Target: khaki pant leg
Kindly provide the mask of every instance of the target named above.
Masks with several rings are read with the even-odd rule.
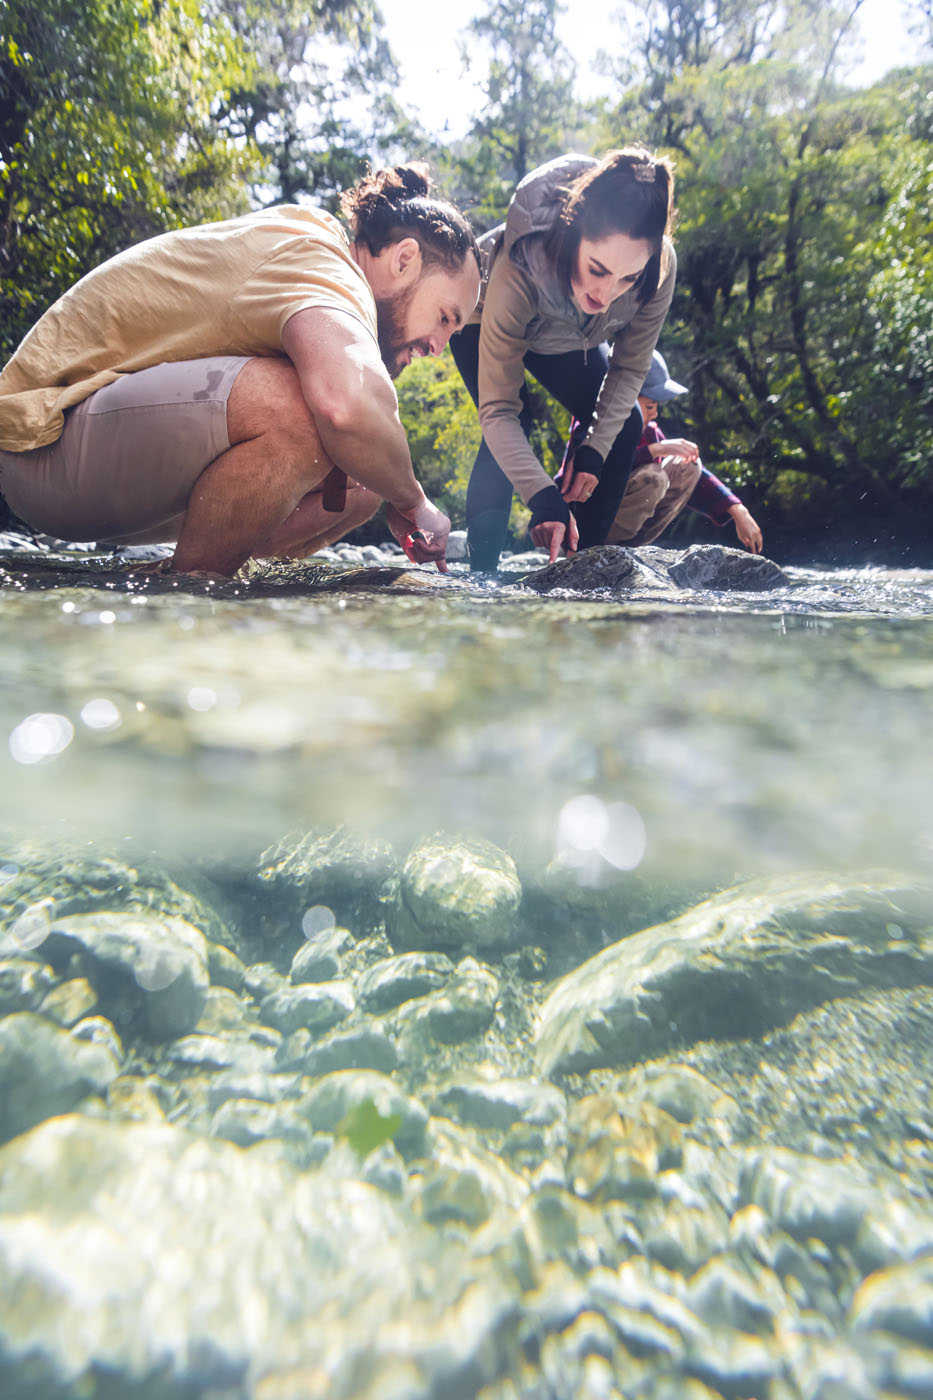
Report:
[[[666,492],[651,515],[646,518],[638,530],[627,542],[635,546],[652,543],[684,508],[693,492],[700,477],[701,465],[699,461],[687,462],[670,457],[664,459],[662,464],[669,484]]]
[[[614,521],[607,535],[607,543],[629,543],[645,523],[654,513],[668,491],[670,483],[663,463],[652,463],[637,467],[631,472],[622,501]]]

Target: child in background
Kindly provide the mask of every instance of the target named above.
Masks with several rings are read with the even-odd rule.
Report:
[[[638,398],[643,420],[643,432],[635,454],[633,468],[620,506],[607,536],[607,543],[639,546],[653,542],[684,507],[698,511],[721,527],[731,517],[740,543],[753,553],[761,553],[763,540],[759,525],[738,497],[701,463],[697,445],[685,439],[667,439],[657,424],[658,406],[689,390],[670,378],[665,360],[657,350]]]

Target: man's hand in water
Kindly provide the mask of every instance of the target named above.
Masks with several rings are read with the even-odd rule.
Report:
[[[387,524],[393,536],[403,549],[409,559],[418,563],[434,562],[440,572],[447,573],[446,548],[451,523],[448,517],[424,497],[418,505],[403,510],[387,503]]]

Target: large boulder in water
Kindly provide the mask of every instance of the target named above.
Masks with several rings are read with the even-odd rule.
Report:
[[[663,576],[646,567],[630,550],[622,546],[603,545],[592,547],[548,565],[526,576],[522,582],[539,593],[547,593],[557,589],[585,592],[639,588],[660,588],[669,587]]]
[[[789,586],[790,580],[780,567],[770,559],[740,550],[716,545],[695,545],[686,551],[680,560],[670,565],[668,571],[672,579],[681,586],[700,591],[760,591]]]
[[[441,834],[428,839],[410,853],[404,865],[387,916],[387,929],[393,942],[398,948],[416,950],[455,950],[498,947],[507,944],[513,932],[522,895],[521,883],[513,859],[496,845],[481,839],[452,839]]]
[[[933,889],[885,873],[850,882],[829,874],[813,873],[755,881],[723,892],[669,922],[644,930],[609,947],[558,981],[540,1010],[536,1050],[539,1069],[546,1074],[629,1065],[700,1040],[757,1036],[792,1019],[797,1012],[860,988],[933,983]]]

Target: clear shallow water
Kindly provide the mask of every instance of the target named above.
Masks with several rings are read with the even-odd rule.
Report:
[[[5,592],[0,627],[4,663],[0,702],[0,775],[8,806],[24,827],[116,838],[130,835],[162,852],[251,853],[293,828],[343,823],[388,838],[401,850],[438,828],[484,836],[541,865],[567,842],[560,815],[568,801],[584,795],[601,805],[626,804],[637,811],[646,831],[639,874],[708,883],[807,864],[927,866],[933,846],[933,749],[927,740],[933,684],[933,575],[921,572],[791,570],[792,587],[765,594],[642,593],[622,599],[536,597],[508,583],[477,588],[458,570],[446,581],[425,573],[425,591],[232,597],[81,587]],[[600,879],[600,859],[586,857],[586,880]]]
[[[248,588],[141,586],[105,565],[8,576],[0,610],[0,763],[5,825],[0,893],[0,1391],[11,1396],[144,1400],[542,1400],[542,1396],[648,1400],[694,1395],[805,1400],[831,1393],[912,1397],[933,1393],[933,1142],[928,1087],[933,1071],[933,777],[928,734],[933,671],[931,575],[797,570],[781,591],[741,595],[647,586],[623,597],[538,597],[507,581],[481,588],[461,574],[275,577]]]

